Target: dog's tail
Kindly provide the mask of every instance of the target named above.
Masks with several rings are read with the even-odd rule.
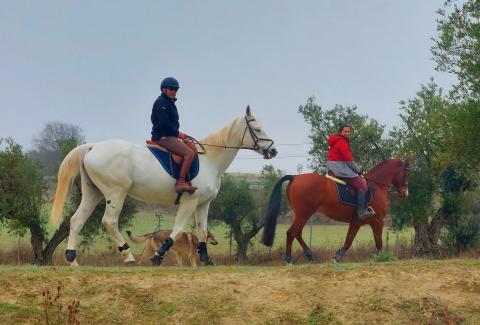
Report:
[[[133,235],[131,231],[129,230],[126,231],[126,232],[129,238],[135,243],[141,243],[145,242],[148,238],[150,238],[154,236],[154,233],[144,234],[146,235],[140,236]]]

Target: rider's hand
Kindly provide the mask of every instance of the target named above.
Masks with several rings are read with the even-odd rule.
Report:
[[[359,173],[359,176],[363,178],[365,178],[364,172],[362,169]]]
[[[179,131],[178,138],[184,140],[188,137],[187,134],[183,133],[184,132]]]

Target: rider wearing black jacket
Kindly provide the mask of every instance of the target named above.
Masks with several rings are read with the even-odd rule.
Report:
[[[188,192],[192,193],[197,189],[185,181],[186,176],[196,154],[182,141],[187,137],[184,133],[179,131],[179,115],[175,104],[177,92],[179,88],[179,84],[177,80],[171,77],[163,79],[160,87],[162,92],[155,102],[152,109],[151,120],[153,125],[151,135],[151,139],[161,146],[174,153],[181,155],[183,159],[180,175],[175,187],[176,193]]]

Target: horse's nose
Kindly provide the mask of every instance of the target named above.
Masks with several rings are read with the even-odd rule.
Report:
[[[274,157],[277,155],[278,151],[274,148],[273,147],[270,151],[271,156]]]

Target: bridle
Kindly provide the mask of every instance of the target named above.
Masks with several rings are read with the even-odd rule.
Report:
[[[256,151],[260,149],[259,145],[257,144],[261,141],[266,141],[270,142],[270,144],[264,151],[268,152],[269,149],[273,146],[274,142],[272,139],[266,138],[260,138],[256,133],[250,123],[256,120],[254,118],[250,119],[249,120],[247,116],[245,116],[246,126],[243,133],[241,143],[242,141],[242,144],[248,129],[250,136],[252,137],[253,143],[254,141],[253,147],[237,146],[232,146],[218,145],[201,143],[197,142],[204,150],[203,146],[207,146],[216,147],[227,149],[244,149]]]

